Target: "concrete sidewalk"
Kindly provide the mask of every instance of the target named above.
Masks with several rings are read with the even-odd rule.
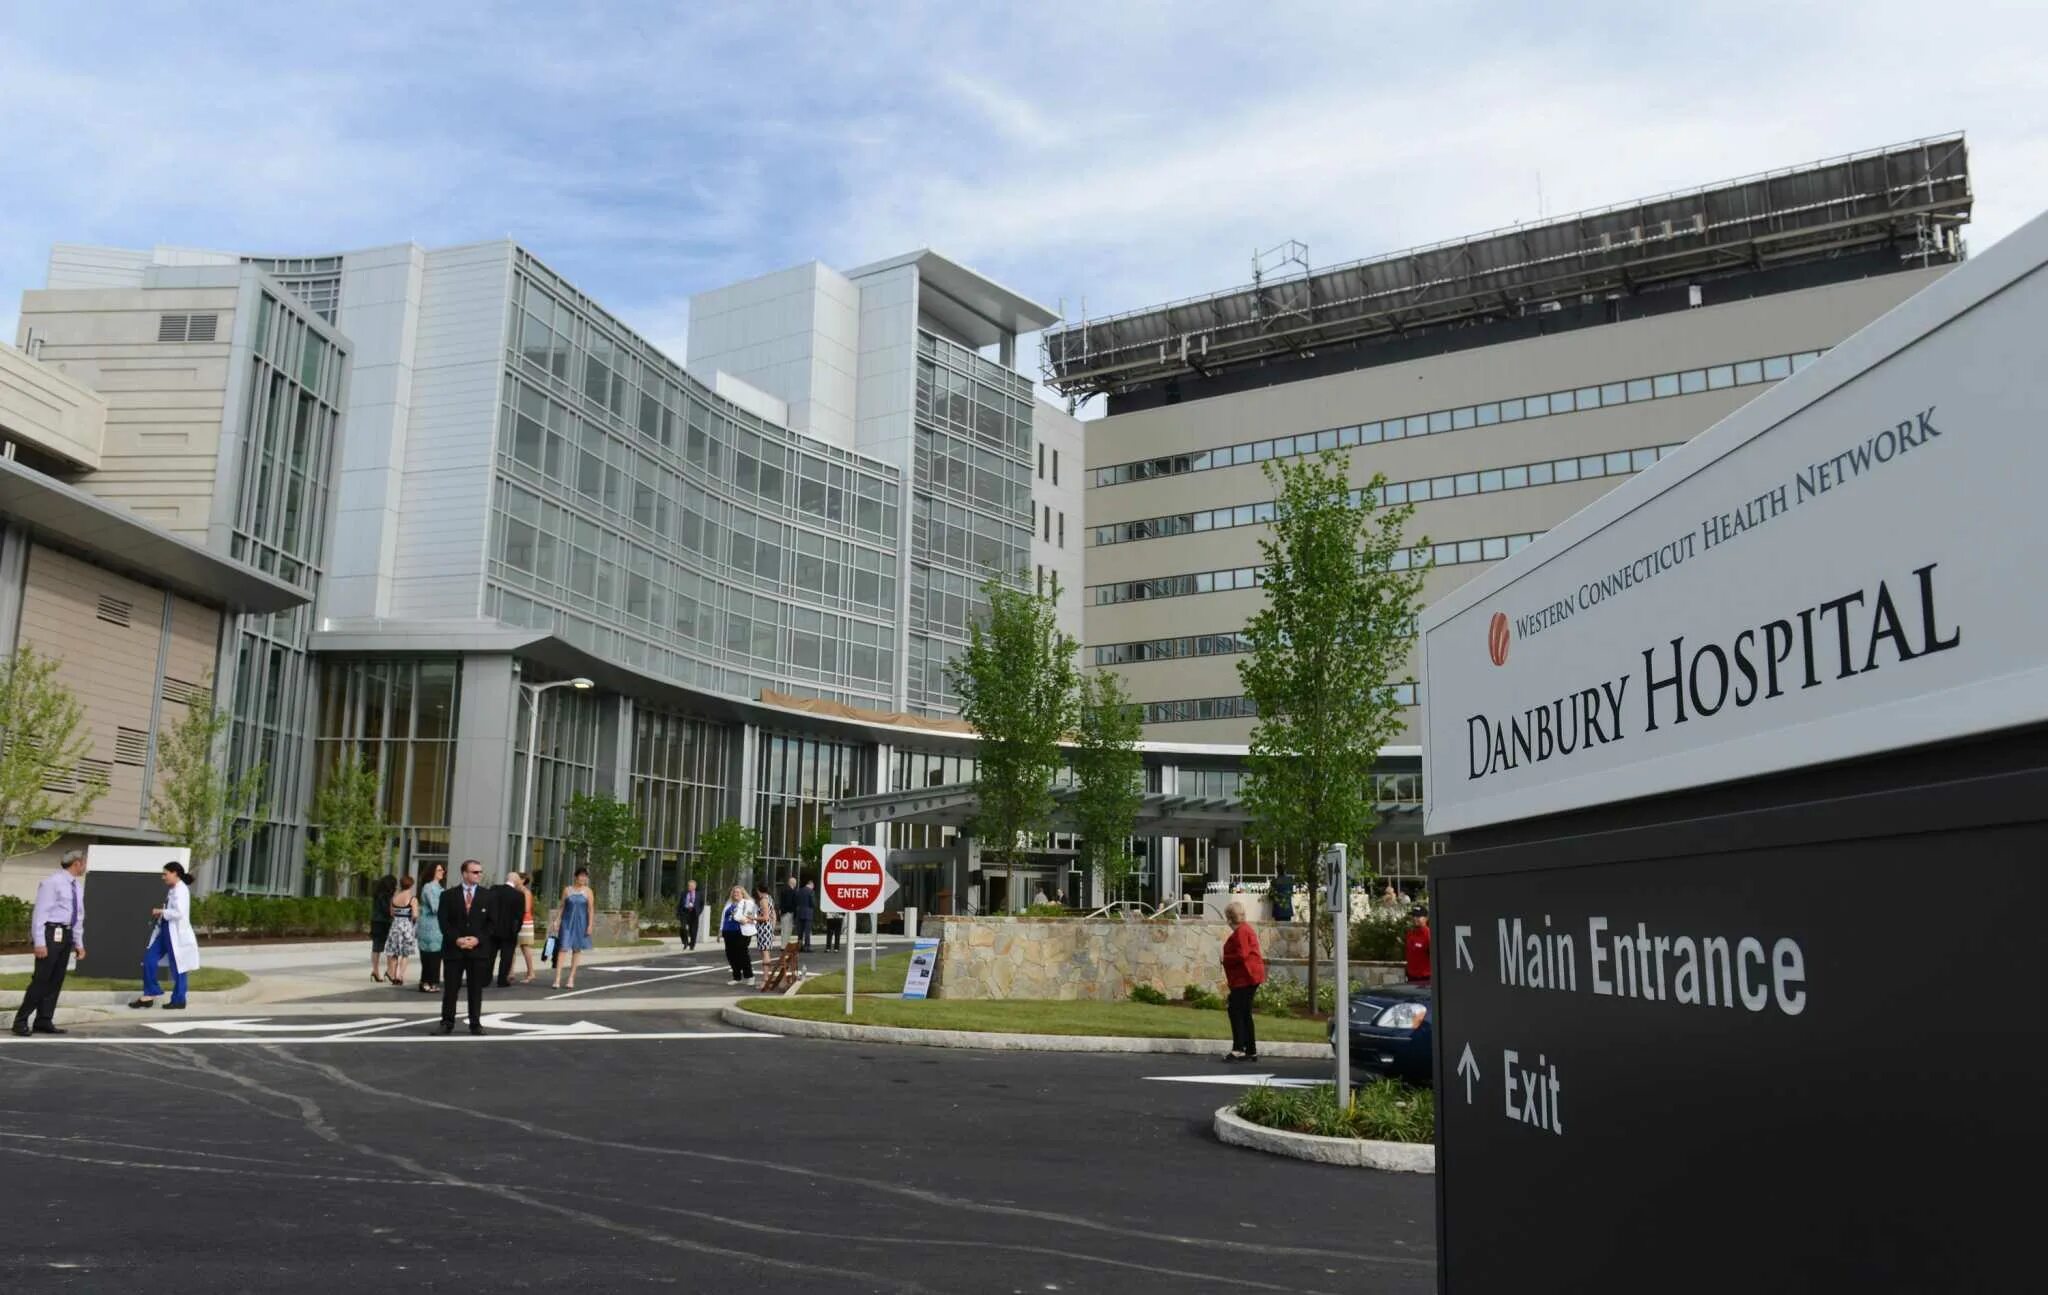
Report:
[[[261,1015],[349,1015],[371,1010],[438,1010],[438,1000],[403,988],[389,990],[389,1008],[358,999],[346,1003],[325,1001],[381,987],[369,979],[368,938],[358,940],[201,946],[202,965],[244,971],[250,983],[231,990],[191,994],[188,1019]],[[82,1023],[137,1017],[126,1005],[140,989],[139,955],[124,967],[114,966],[103,953],[91,955],[71,973],[96,976],[134,974],[136,988],[117,991],[65,991],[60,1002],[60,1023]],[[602,1003],[578,999],[550,1002],[521,994],[515,1000],[519,1011],[554,1012],[605,1010],[719,1010],[747,996],[605,998]],[[583,954],[584,968],[677,956],[684,952],[675,936],[634,945],[602,946]],[[0,974],[32,971],[33,955],[0,957]],[[10,1014],[21,1001],[20,991],[0,991],[0,1010]],[[883,953],[910,945],[906,938],[883,936]],[[699,942],[698,959],[719,960],[719,948]],[[537,975],[548,975],[536,951]],[[415,957],[409,974],[416,979],[420,967]]]

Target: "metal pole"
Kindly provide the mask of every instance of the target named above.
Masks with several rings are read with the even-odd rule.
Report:
[[[519,686],[529,705],[529,732],[522,804],[518,871],[530,871],[530,820],[537,754],[537,733],[539,688],[521,682]]]
[[[1336,1097],[1341,1109],[1350,1102],[1348,954],[1348,932],[1350,908],[1346,870],[1348,846],[1338,842],[1331,850],[1334,877],[1332,915],[1334,940],[1335,982]]]
[[[876,968],[876,960],[878,956],[879,936],[879,926],[880,908],[872,909],[871,918],[870,969],[873,972]]]
[[[844,1015],[851,1016],[853,1012],[855,969],[855,951],[858,941],[858,913],[850,914],[852,929],[845,943],[846,957],[844,1002]]]

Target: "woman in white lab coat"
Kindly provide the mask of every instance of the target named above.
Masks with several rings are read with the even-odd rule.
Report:
[[[197,942],[190,920],[189,875],[181,863],[171,862],[162,869],[167,891],[165,905],[152,911],[158,923],[142,965],[143,983],[142,996],[130,1003],[131,1008],[145,1009],[152,1007],[162,991],[157,978],[157,965],[160,959],[169,959],[173,975],[173,991],[165,1010],[186,1009],[189,975],[201,965]]]

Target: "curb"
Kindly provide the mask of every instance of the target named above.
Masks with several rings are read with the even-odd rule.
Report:
[[[728,1024],[769,1033],[827,1040],[981,1050],[1098,1053],[1133,1053],[1214,1055],[1217,1048],[1228,1044],[1223,1040],[1139,1038],[1135,1037],[1023,1034],[852,1025],[776,1016],[735,1006],[722,1009],[721,1018]],[[1262,1046],[1261,1057],[1291,1059],[1324,1059],[1331,1055],[1328,1045],[1308,1043],[1273,1043]]]
[[[1435,1145],[1403,1143],[1311,1135],[1257,1125],[1238,1117],[1230,1105],[1216,1110],[1213,1127],[1219,1142],[1316,1163],[1402,1173],[1435,1174]]]

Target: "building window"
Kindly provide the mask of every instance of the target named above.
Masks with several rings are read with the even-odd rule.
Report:
[[[1046,446],[1041,442],[1037,448],[1037,475],[1042,481],[1046,475]]]
[[[1052,452],[1052,464],[1051,481],[1053,485],[1057,486],[1059,478],[1058,466],[1059,462],[1059,451],[1055,448]]]
[[[1064,521],[1064,513],[1062,510],[1058,515],[1057,538],[1058,547],[1064,549],[1064,536],[1065,532]]]

